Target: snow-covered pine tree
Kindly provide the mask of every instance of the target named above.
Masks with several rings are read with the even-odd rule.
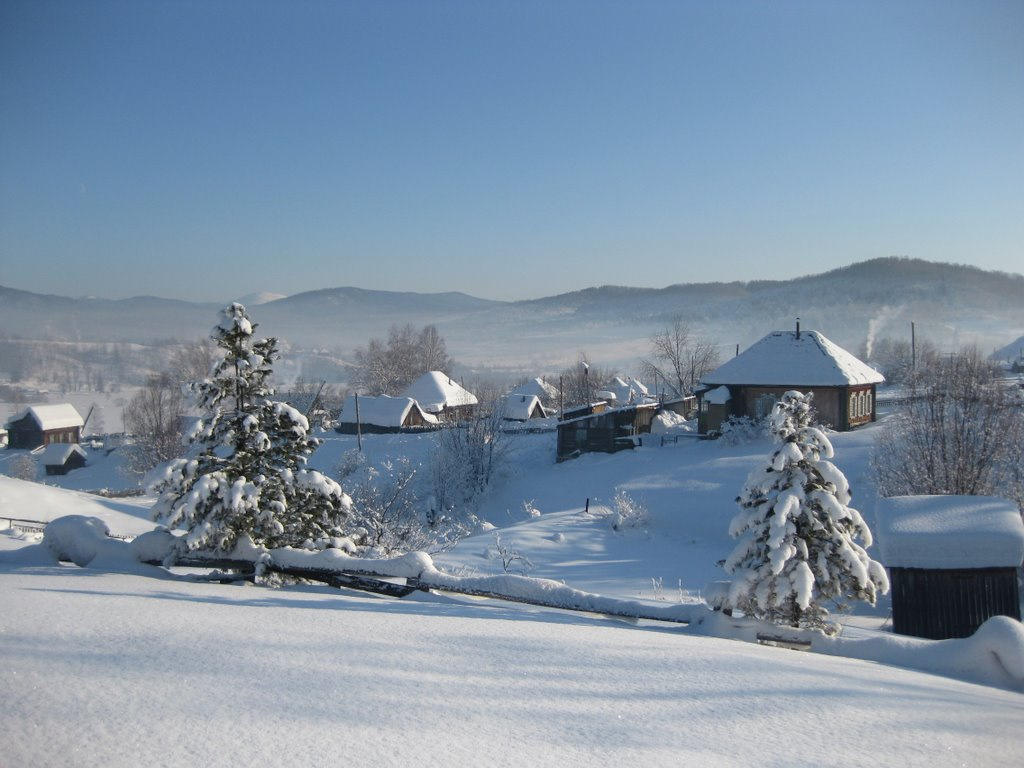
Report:
[[[822,429],[812,425],[811,395],[790,390],[777,402],[769,419],[770,430],[779,444],[765,467],[753,471],[737,500],[740,510],[730,524],[730,535],[739,540],[733,552],[721,564],[733,576],[729,591],[728,606],[754,617],[786,625],[829,628],[827,601],[842,609],[845,599],[859,599],[874,605],[878,593],[887,593],[889,586],[884,568],[863,549],[872,545],[871,533],[857,510],[849,506],[851,496],[847,479],[830,461],[834,449]]]
[[[197,407],[202,415],[187,437],[190,448],[185,458],[174,459],[155,470],[149,487],[158,497],[152,513],[155,521],[170,528],[183,527],[188,531],[184,541],[189,549],[229,551],[241,536],[249,536],[257,546],[322,548],[343,535],[343,527],[352,503],[337,483],[305,465],[318,443],[308,435],[308,422],[301,413],[284,403],[273,400],[269,379],[278,353],[276,339],[255,340],[254,329],[242,304],[234,303],[221,310],[221,320],[210,335],[223,353],[208,378],[195,385]]]

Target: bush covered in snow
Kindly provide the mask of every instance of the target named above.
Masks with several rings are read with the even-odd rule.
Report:
[[[726,445],[733,446],[746,444],[766,436],[768,432],[768,426],[765,419],[756,419],[749,416],[731,416],[721,424],[719,432],[721,441]]]

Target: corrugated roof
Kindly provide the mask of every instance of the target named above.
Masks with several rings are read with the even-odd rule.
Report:
[[[703,378],[703,383],[708,386],[727,385],[780,386],[838,386],[880,383],[884,381],[883,376],[817,331],[792,331],[777,331],[770,333],[743,352]]]

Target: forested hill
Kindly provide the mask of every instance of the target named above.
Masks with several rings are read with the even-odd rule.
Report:
[[[1024,334],[1024,276],[985,271],[974,267],[895,257],[878,259],[792,280],[678,284],[658,289],[608,285],[526,301],[500,303],[455,292],[430,294],[371,291],[350,287],[316,290],[279,299],[250,308],[263,333],[279,336],[294,346],[331,348],[345,354],[374,337],[384,337],[392,324],[436,325],[456,359],[470,366],[549,370],[585,352],[592,360],[621,365],[647,354],[648,338],[678,314],[698,333],[727,349],[747,346],[771,330],[792,327],[796,318],[855,352],[868,337],[908,337],[910,324],[943,351],[975,342],[987,353]],[[216,305],[147,297],[118,300],[58,297],[0,287],[0,337],[60,341],[133,342],[147,344],[170,338],[188,340],[206,336],[216,319]],[[658,276],[644,273],[647,282]]]

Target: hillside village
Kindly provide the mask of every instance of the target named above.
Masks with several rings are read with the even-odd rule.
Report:
[[[201,495],[187,490],[195,458],[205,451],[216,475],[225,455],[264,451],[264,447],[200,448],[223,432],[217,387],[228,361],[207,345],[177,348],[171,369],[121,393],[80,392],[33,402],[23,389],[0,434],[0,579],[36,578],[51,562],[138,579],[200,579],[194,600],[214,582],[252,584],[305,601],[323,584],[346,600],[385,599],[444,622],[431,631],[445,636],[453,618],[511,604],[504,622],[534,622],[547,614],[612,617],[651,627],[673,627],[682,637],[805,652],[814,671],[830,657],[880,662],[891,681],[912,670],[1018,697],[1024,690],[1024,627],[1020,624],[1024,523],[1021,516],[1024,424],[1023,391],[1011,352],[987,361],[972,348],[941,356],[927,341],[915,346],[875,338],[872,365],[798,318],[724,357],[677,317],[648,340],[650,348],[634,369],[606,367],[585,355],[558,374],[521,375],[511,385],[453,375],[444,340],[432,326],[391,328],[387,341],[372,340],[354,356],[366,366],[342,386],[300,379],[272,394],[270,375],[295,376],[270,338],[237,358],[252,369],[252,423],[267,423],[269,446],[296,442],[285,486],[274,510],[322,495],[320,516],[342,511],[317,547],[281,539],[249,540],[246,520],[267,517],[259,502],[230,523],[231,543],[182,548],[217,517],[203,519]],[[950,393],[945,406],[998,439],[989,444],[970,437],[965,446],[986,452],[962,460],[1002,469],[965,486],[957,458],[945,473],[913,467],[912,424],[927,424],[939,391]],[[1024,754],[1024,745],[993,736],[990,748],[968,747],[994,765]],[[226,306],[213,338],[231,328],[253,335],[244,306]],[[798,555],[838,519],[833,542],[809,558],[814,577]],[[778,528],[772,515],[795,515],[799,507],[812,528]],[[61,609],[92,634],[109,632],[68,605]],[[964,438],[953,423],[929,426],[954,443]],[[395,368],[389,360],[417,361],[423,339],[433,351],[416,365]],[[780,675],[786,667],[772,657],[763,663]],[[202,497],[219,497],[216,479]],[[108,642],[130,654],[114,633]],[[450,370],[427,369],[429,358]],[[962,381],[974,395],[962,402]],[[931,479],[917,491],[913,477]],[[647,673],[632,665],[634,682]],[[373,692],[364,706],[380,706]]]
[[[0,456],[0,578],[18,579],[60,560],[142,579],[176,577],[173,561],[216,581],[255,581],[305,599],[311,584],[413,606],[420,600],[476,600],[517,606],[505,621],[536,621],[538,611],[623,618],[676,628],[685,635],[862,660],[1015,692],[1024,692],[1024,631],[1020,623],[1024,525],[1012,482],[981,493],[896,495],[874,465],[894,423],[926,393],[901,367],[892,385],[881,372],[796,318],[790,329],[772,329],[748,347],[695,373],[651,364],[655,379],[604,369],[584,358],[557,377],[527,376],[507,388],[483,386],[479,395],[446,371],[391,373],[375,393],[349,389],[339,410],[328,407],[326,383],[296,387],[291,403],[268,401],[259,419],[284,417],[285,435],[313,437],[296,467],[306,487],[344,501],[343,521],[324,550],[236,543],[207,555],[176,550],[189,534],[160,532],[152,517],[195,531],[198,496],[170,515],[183,496],[172,488],[188,460],[173,459],[143,473],[145,435],[90,430],[97,402],[83,413],[68,401],[22,404],[6,419]],[[756,467],[766,464],[780,476],[829,478],[821,487],[831,501],[808,519],[853,521],[835,555],[818,554],[819,587],[800,586],[798,549],[773,532],[767,558],[785,550],[798,569],[768,576],[773,589],[793,589],[789,602],[769,599],[743,586],[759,572],[744,553],[739,524],[775,530],[746,511],[785,504],[785,485],[762,487]],[[996,410],[1010,419],[990,426],[1012,447],[1011,431],[1021,421],[1020,387],[1010,365],[992,365],[969,353],[941,358],[922,347],[921,368],[1002,372],[991,384]],[[193,403],[182,402],[171,457],[185,451],[179,432],[204,424],[203,400],[215,395],[216,366]],[[165,375],[133,396],[124,418],[137,425],[142,394],[172,391],[179,385]],[[1024,746],[998,741],[985,753],[993,765]],[[677,324],[654,338],[701,346]],[[257,358],[260,382],[277,355],[270,341]],[[787,403],[813,403],[813,427],[807,413],[782,417]],[[226,307],[240,329],[252,333],[243,306]],[[847,592],[824,600],[828,578]],[[995,465],[1022,465],[1000,454]]]

